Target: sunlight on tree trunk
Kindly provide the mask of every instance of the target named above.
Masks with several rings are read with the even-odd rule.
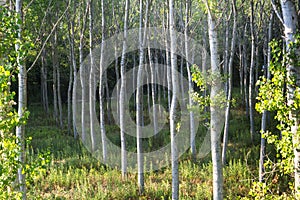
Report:
[[[125,130],[125,107],[124,107],[126,91],[126,67],[125,63],[127,46],[126,38],[127,39],[128,22],[129,8],[129,0],[126,0],[125,5],[124,27],[124,36],[122,53],[121,60],[121,76],[120,97],[119,105],[120,113],[120,125],[121,145],[121,165],[122,177],[124,180],[127,172],[127,155],[126,151]]]
[[[218,103],[216,98],[221,90],[221,81],[212,81],[210,97],[211,101],[210,109],[211,113],[210,125],[211,137],[211,150],[212,154],[213,172],[213,200],[223,200],[223,175],[221,155],[221,146],[219,138],[220,132],[218,124],[221,122],[218,109],[221,109],[217,105]],[[207,1],[205,1],[208,12],[208,17],[209,39],[211,59],[211,71],[213,75],[220,75],[219,66],[220,64],[218,52],[218,37],[217,33],[216,24],[212,11],[210,9]]]
[[[284,29],[286,45],[286,51],[288,52],[290,51],[289,46],[290,43],[295,41],[295,35],[297,31],[298,23],[298,18],[295,6],[292,0],[281,0],[281,5],[284,24]],[[294,151],[295,185],[295,193],[298,199],[300,196],[300,160],[299,135],[298,131],[299,127],[299,119],[298,115],[295,110],[295,112],[289,112],[289,118],[293,123],[291,129],[293,136]],[[299,71],[296,67],[290,64],[286,67],[287,69],[287,76],[291,78],[292,77],[296,77],[296,86],[288,84],[287,87],[288,92],[287,99],[287,103],[290,107],[290,105],[294,104],[295,94],[296,87],[300,87],[299,81],[300,77]]]
[[[24,113],[26,108],[27,100],[27,73],[26,68],[20,59],[20,54],[18,53],[17,62],[19,70],[18,77],[18,114],[19,118],[20,118],[24,117]],[[18,140],[18,145],[20,145],[21,149],[21,151],[19,157],[19,161],[24,167],[25,161],[25,125],[23,124],[16,127],[16,136]],[[25,175],[23,171],[23,167],[18,168],[18,182],[20,186],[20,190],[22,193],[22,199],[25,200],[27,199],[26,192],[26,184]],[[20,0],[16,0],[16,5],[15,9],[20,18],[22,19],[22,1]],[[18,38],[21,42],[22,38],[22,22],[18,22],[18,18],[17,20],[18,32]],[[19,50],[21,45],[17,44],[15,46],[17,53]]]

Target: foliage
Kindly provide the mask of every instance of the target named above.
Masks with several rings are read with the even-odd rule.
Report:
[[[59,128],[47,125],[46,114],[41,111],[41,107],[35,106],[29,108],[33,117],[29,119],[29,126],[27,130],[33,139],[31,143],[34,153],[30,155],[35,159],[35,153],[46,151],[50,147],[52,160],[46,174],[37,175],[30,187],[28,193],[28,199],[35,199],[38,195],[43,199],[171,199],[171,170],[169,166],[163,169],[145,174],[145,194],[139,197],[136,181],[137,175],[133,173],[129,173],[126,180],[122,180],[121,175],[119,171],[105,166],[95,159],[90,154],[79,141],[65,134]],[[200,161],[196,163],[191,161],[188,151],[180,160],[179,164],[180,176],[180,199],[211,199],[212,195],[212,164],[209,159]],[[250,188],[251,176],[251,170],[244,170],[249,168],[245,159],[247,152],[242,152],[244,143],[248,138],[243,139],[237,138],[233,140],[239,143],[237,147],[230,146],[231,150],[235,153],[234,157],[224,169],[224,175],[226,183],[225,190],[225,196],[229,199],[237,199],[237,196],[244,196],[248,194]],[[113,135],[118,134],[118,127],[112,124],[107,131],[107,135]],[[166,141],[170,136],[166,134],[161,137]],[[135,148],[136,145],[128,143],[128,148]],[[119,139],[111,137],[110,140],[115,143]],[[200,145],[201,140],[197,138],[196,145]],[[252,154],[254,156],[259,152],[257,151]]]
[[[15,190],[15,183],[17,172],[17,170],[22,164],[17,160],[20,153],[20,148],[17,144],[15,136],[13,134],[14,127],[16,127],[19,123],[18,115],[13,108],[15,104],[14,99],[15,92],[10,91],[11,81],[15,80],[14,75],[16,59],[17,53],[14,48],[17,41],[16,33],[17,27],[15,24],[15,15],[7,10],[7,9],[0,7],[0,30],[1,35],[0,52],[1,61],[0,66],[0,154],[1,158],[0,175],[0,199],[17,199],[21,198],[21,193]]]
[[[300,89],[296,82],[296,77],[293,75],[288,75],[287,66],[293,65],[296,69],[300,66],[297,60],[296,49],[298,49],[300,44],[299,35],[297,35],[295,41],[288,47],[290,51],[289,53],[283,53],[280,42],[276,41],[272,41],[270,45],[272,49],[272,59],[269,68],[272,78],[269,80],[263,77],[256,83],[260,87],[257,99],[256,110],[262,113],[265,110],[276,112],[275,117],[274,118],[279,122],[277,126],[279,133],[269,131],[262,133],[264,138],[266,138],[267,142],[274,145],[277,152],[275,165],[270,159],[266,162],[266,166],[271,171],[275,166],[276,170],[279,170],[281,176],[285,174],[290,174],[294,171],[293,158],[294,157],[293,150],[295,148],[295,144],[293,144],[293,135],[290,128],[293,126],[294,122],[289,116],[299,110],[300,102]],[[286,87],[291,87],[295,89],[293,94],[287,94]],[[287,103],[287,95],[293,95],[293,102]],[[261,185],[260,188],[266,188]]]
[[[17,177],[18,170],[23,164],[19,162],[19,157],[21,150],[18,139],[15,137],[14,132],[15,127],[26,123],[29,112],[26,112],[22,118],[19,117],[13,106],[16,104],[14,100],[15,92],[11,91],[11,85],[14,80],[15,82],[15,75],[17,71],[17,56],[19,56],[21,62],[27,54],[28,50],[32,45],[28,40],[22,43],[17,38],[17,31],[16,20],[19,20],[19,16],[3,7],[0,7],[0,36],[1,40],[0,47],[0,56],[1,60],[0,67],[0,157],[1,161],[0,170],[0,199],[21,199],[22,195],[16,188],[18,188]],[[27,174],[27,184],[31,183],[33,178],[38,170],[40,174],[41,168],[42,170],[50,159],[41,154],[36,160],[30,163],[24,164],[23,169],[23,173]],[[18,51],[15,50],[15,45],[17,44],[21,45]],[[28,144],[29,140],[26,141]]]

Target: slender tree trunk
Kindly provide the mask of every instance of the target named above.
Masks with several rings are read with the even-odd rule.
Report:
[[[27,101],[27,72],[26,68],[22,63],[20,55],[20,53],[18,53],[17,59],[18,69],[19,67],[18,80],[18,114],[19,118],[23,118],[26,107]],[[18,160],[21,164],[20,168],[18,168],[18,181],[20,188],[21,193],[22,191],[22,199],[25,200],[27,199],[26,192],[26,184],[25,175],[23,172],[23,166],[25,166],[25,126],[24,124],[20,124],[20,125],[16,127],[16,136],[18,140],[18,144],[20,147],[21,151]],[[22,0],[16,0],[16,8],[15,6],[16,13],[18,13],[21,18],[21,22],[22,20]],[[18,27],[17,33],[19,35],[17,36],[19,40],[22,40],[22,23],[20,23],[17,18],[17,21],[16,23]],[[20,50],[20,45],[16,43],[15,48],[17,52]]]
[[[221,85],[220,81],[215,81],[211,86],[211,95],[210,93],[211,104],[210,108],[211,114],[210,124],[211,134],[211,149],[212,153],[213,173],[213,200],[219,200],[223,199],[223,176],[221,156],[221,147],[219,137],[220,135],[219,124],[221,120],[219,115],[218,106],[217,108],[218,103],[216,98],[221,90]],[[218,52],[218,39],[216,26],[214,16],[213,17],[210,9],[207,2],[206,0],[206,4],[208,9],[208,19],[209,35],[209,39],[211,59],[211,68],[212,74],[216,75],[220,75],[219,66],[220,62]]]
[[[260,157],[259,166],[259,182],[263,182],[264,180],[264,176],[265,170],[264,166],[265,152],[266,144],[265,137],[264,139],[261,135]],[[267,56],[267,65],[265,68],[266,72],[265,75],[267,79],[269,79],[271,78],[270,69],[269,71],[271,56],[271,49],[270,45],[268,45]],[[261,130],[261,134],[265,133],[267,129],[267,121],[268,111],[264,110],[262,115]],[[272,34],[273,18],[273,11],[271,11],[270,19],[268,29],[268,42],[270,42],[272,38]]]
[[[118,69],[119,62],[117,46],[118,42],[117,40],[115,43],[114,51],[115,61],[115,66],[114,64],[115,70],[116,80],[119,80],[120,78],[119,67]],[[118,23],[116,16],[115,17],[114,1],[112,1],[112,12],[114,20],[114,21],[116,28],[116,34],[117,34],[119,30]],[[117,83],[116,87],[117,97],[116,102],[120,102],[119,101],[120,89],[120,84]],[[117,115],[116,119],[118,122],[114,122],[117,124],[119,124],[119,112],[119,103],[117,103],[117,109],[116,107]]]
[[[289,0],[281,0],[281,5],[284,24],[284,29],[286,44],[286,51],[288,52],[290,51],[289,46],[290,43],[295,41],[295,35],[297,31],[298,25],[298,18],[295,5],[294,5],[293,1]],[[295,184],[295,192],[296,198],[300,198],[300,152],[298,131],[299,127],[299,122],[298,111],[294,111],[289,113],[289,119],[294,123],[291,127],[291,131],[293,135],[294,152]],[[294,101],[295,97],[294,98],[296,87],[300,86],[299,80],[300,78],[299,69],[292,65],[293,64],[288,64],[287,69],[287,73],[288,77],[296,77],[296,84],[292,85],[288,84],[287,87],[287,103],[289,106],[295,103]]]
[[[193,161],[197,160],[196,159],[196,150],[195,139],[196,133],[195,126],[194,113],[192,110],[189,112],[190,122],[190,145],[191,153]],[[189,20],[190,14],[189,16],[190,6],[191,1],[189,0],[187,0],[186,3],[186,10],[185,14],[186,14],[185,28],[184,32],[185,38],[185,48],[186,60],[189,60],[190,58],[189,52],[190,50],[188,38],[189,30]],[[186,64],[188,78],[189,88],[189,105],[191,108],[194,104],[192,97],[193,89],[193,85],[190,67],[190,65],[187,61]]]
[[[167,73],[167,86],[168,88],[172,88],[172,84],[171,71],[170,58],[170,54],[167,50],[166,52],[166,57]],[[168,95],[168,111],[170,111],[171,107],[171,91],[170,89],[167,91]],[[169,15],[167,15],[167,19],[166,30],[167,32],[169,25]],[[166,49],[168,49],[168,48],[170,45],[168,40],[166,40]]]
[[[223,74],[227,76],[228,75],[230,76],[228,67],[229,53],[229,21],[231,17],[230,15],[228,19],[227,20],[227,15],[224,20],[225,20],[225,30],[224,47],[225,47],[224,51],[224,55]],[[225,93],[227,96],[228,97],[229,77],[225,83]],[[227,7],[226,5],[226,12],[228,12],[228,5]],[[226,0],[226,3],[229,4],[228,0]],[[231,13],[230,14],[231,16]]]
[[[74,17],[73,17],[70,24],[70,41],[71,55],[73,71],[73,80],[72,99],[72,117],[73,133],[75,140],[78,136],[78,133],[76,127],[76,115],[77,107],[76,103],[77,79],[77,67],[75,53],[75,45],[74,21],[75,21]],[[73,6],[74,11],[73,16],[75,15],[76,11],[76,7],[75,0]]]
[[[46,112],[47,115],[49,111],[48,99],[47,82],[47,70],[45,64],[46,66],[46,56],[45,49],[44,49],[41,55],[41,86],[42,100],[42,104],[45,112]]]
[[[87,0],[86,5],[86,11],[84,11],[84,7],[83,5],[82,11],[82,15],[78,14],[78,20],[80,23],[82,19],[82,23],[80,28],[79,43],[79,64],[80,68],[79,73],[80,73],[81,95],[81,138],[84,143],[86,139],[86,130],[85,124],[86,118],[85,107],[87,102],[86,95],[87,94],[86,87],[87,71],[83,64],[84,59],[83,55],[84,41],[84,35],[86,27],[86,12],[88,11],[89,7],[89,3]],[[90,122],[92,123],[94,122],[93,118],[93,114],[95,110],[94,97],[95,99],[94,86],[94,80],[92,85],[89,84],[89,86],[92,86],[92,91],[89,90],[89,97],[93,99],[94,100],[89,102],[90,110]],[[94,134],[93,125],[91,125],[90,135],[91,139],[92,151],[96,150],[95,149],[95,138]],[[90,55],[91,61],[91,72],[94,67],[94,66],[92,62],[94,56]],[[95,75],[91,73],[93,77]]]
[[[154,134],[155,136],[158,132],[158,127],[157,114],[157,110],[155,105],[156,101],[156,88],[154,84],[152,84],[151,87],[152,106],[152,112],[153,122]],[[155,80],[156,74],[156,62],[155,64],[153,63],[151,50],[149,44],[148,47],[149,62],[151,77],[151,81],[152,83],[156,83],[156,78]],[[156,54],[153,55],[156,56]]]
[[[147,101],[148,113],[148,117],[150,117],[151,109],[151,105],[150,94],[151,96],[150,91],[150,80],[151,82],[150,78],[151,78],[149,75],[149,66],[148,66],[146,68],[145,66],[146,78],[147,92]],[[143,116],[143,123],[142,123],[144,127],[144,114]]]
[[[72,62],[73,58],[72,45],[71,27],[71,23],[70,21],[68,24],[68,40],[70,48],[69,49],[69,83],[68,88],[67,105],[67,109],[68,115],[67,113],[68,121],[68,134],[71,135],[72,127],[72,95],[73,77],[73,69]],[[71,21],[70,16],[68,11],[66,15],[70,20]]]
[[[237,17],[236,10],[236,1],[234,0],[232,0],[233,20],[233,26],[232,37],[230,53],[229,61],[228,66],[228,86],[227,101],[225,115],[225,121],[224,132],[223,141],[222,160],[222,164],[225,165],[226,161],[226,152],[228,140],[229,125],[230,109],[232,97],[232,87],[233,65],[233,61],[235,52],[236,34],[237,36],[236,29],[237,25],[236,21]]]
[[[61,94],[60,87],[60,72],[58,58],[57,51],[58,41],[57,30],[55,27],[54,34],[53,43],[53,47],[52,51],[53,51],[52,57],[53,61],[53,94],[54,102],[53,100],[54,108],[54,116],[56,123],[56,125],[62,129],[63,125],[62,108]],[[57,20],[57,13],[55,13],[56,17],[55,17]]]
[[[137,138],[137,154],[138,174],[138,181],[139,193],[142,194],[144,190],[144,177],[143,166],[144,160],[142,152],[142,136],[143,116],[143,77],[144,79],[143,71],[144,65],[143,67],[144,54],[142,36],[142,18],[143,4],[143,0],[140,0],[140,20],[139,37],[139,41],[140,45],[139,50],[139,65],[137,77],[137,83],[136,104],[136,110]]]
[[[107,122],[108,124],[112,124],[112,117],[110,104],[109,97],[110,96],[109,93],[109,87],[108,82],[107,71],[105,71],[104,74],[104,78],[105,84],[104,82],[105,87],[106,99],[105,97],[106,101],[106,106],[107,118]]]
[[[117,53],[117,47],[115,47],[115,70],[116,80],[119,80],[120,78],[120,74],[118,66],[119,59]],[[119,102],[120,98],[120,84],[117,83],[116,87],[117,91],[117,99],[116,99],[117,101],[116,102]],[[116,119],[117,118],[116,120],[119,122],[115,122],[118,124],[120,122],[119,111],[120,111],[119,107],[119,103],[117,103],[116,107],[117,105],[116,112],[117,110],[117,115]],[[116,43],[117,45],[117,42]]]
[[[143,82],[144,74],[143,76],[144,66],[143,64],[144,60],[144,50],[146,35],[146,30],[142,31],[143,23],[143,0],[140,0],[140,11],[139,32],[139,65],[137,77],[137,86],[136,103],[137,107],[136,109],[137,117],[136,115],[137,133],[137,153],[138,175],[138,182],[139,192],[141,195],[144,191],[144,160],[142,146],[142,128],[144,124],[143,119]],[[150,1],[146,0],[146,5],[145,20],[144,27],[145,25],[145,29],[147,25],[148,8],[149,2]]]
[[[243,59],[242,48],[242,44],[239,44],[239,69],[240,85],[240,94],[242,97],[242,99],[244,95],[243,90],[244,85],[243,84],[243,76],[244,78],[243,69]]]
[[[244,78],[243,82],[244,88],[244,96],[246,111],[246,115],[248,118],[249,114],[249,103],[247,86],[248,78],[247,80],[248,74],[248,69],[247,52],[246,36],[247,34],[247,23],[244,28],[243,41],[243,57],[242,55],[243,62]]]
[[[122,178],[124,179],[126,175],[127,171],[127,155],[126,151],[125,130],[125,109],[124,105],[125,101],[126,85],[126,74],[125,76],[126,71],[125,60],[125,56],[127,48],[127,41],[126,43],[127,37],[128,22],[129,6],[129,0],[125,0],[125,6],[124,27],[124,36],[122,53],[121,60],[121,76],[120,97],[119,105],[120,113],[120,125],[121,145],[121,164]]]
[[[67,114],[68,118],[67,116],[68,124],[68,132],[69,136],[71,134],[72,120],[71,116],[72,114],[72,103],[71,101],[72,91],[73,77],[72,72],[73,74],[72,63],[72,53],[70,49],[70,56],[69,73],[69,83],[68,87],[67,104]],[[71,42],[70,38],[70,34],[68,37],[69,41],[69,43]]]
[[[63,118],[62,103],[61,94],[60,75],[60,68],[58,63],[56,70],[57,68],[57,95],[58,105],[59,121],[59,126],[62,130],[63,126]]]
[[[53,92],[53,117],[57,126],[59,125],[58,112],[58,106],[57,89],[57,71],[58,63],[56,51],[57,45],[57,31],[55,30],[54,32],[52,48],[52,55],[53,73],[53,82],[52,86]]]
[[[179,199],[179,182],[178,159],[178,149],[177,151],[178,145],[176,139],[176,127],[177,119],[176,121],[177,116],[176,109],[178,105],[177,106],[177,101],[179,90],[178,86],[179,87],[177,71],[177,67],[176,48],[175,22],[174,0],[169,0],[169,15],[170,33],[171,67],[172,89],[173,94],[172,95],[171,107],[170,112],[170,123],[171,145],[171,154],[172,176],[172,199],[176,200]]]
[[[250,20],[251,38],[251,59],[250,63],[249,82],[249,108],[250,126],[250,130],[251,140],[253,143],[255,129],[254,126],[254,101],[253,97],[254,93],[254,78],[255,56],[255,42],[254,23],[254,9],[253,0],[251,0],[251,13]]]
[[[100,123],[101,136],[102,144],[102,158],[104,163],[106,163],[107,159],[106,136],[105,122],[104,111],[104,107],[103,88],[104,90],[103,83],[103,77],[105,78],[103,70],[104,51],[105,33],[105,21],[104,4],[104,0],[101,0],[102,23],[101,25],[102,33],[101,53],[100,55],[99,78],[99,103]],[[92,13],[90,10],[90,46],[92,46]],[[89,52],[92,52],[92,48],[91,51]],[[91,11],[91,6],[90,9]]]

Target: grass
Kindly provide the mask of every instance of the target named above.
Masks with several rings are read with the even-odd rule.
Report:
[[[145,174],[145,193],[140,197],[138,193],[137,176],[135,173],[129,173],[126,179],[121,179],[121,172],[116,169],[112,169],[105,166],[95,159],[91,155],[84,147],[79,140],[75,140],[72,136],[68,135],[66,130],[57,128],[53,120],[42,111],[40,107],[35,106],[30,108],[31,113],[27,128],[27,137],[32,137],[30,155],[30,159],[34,159],[40,153],[51,151],[51,161],[47,167],[46,171],[35,175],[34,180],[28,189],[28,199],[119,199],[171,199],[171,171],[170,166],[157,171]],[[248,122],[243,111],[239,109],[234,109],[231,113],[229,144],[227,153],[228,163],[223,169],[224,175],[224,197],[227,199],[233,199],[250,198],[248,194],[254,181],[257,181],[258,173],[259,147],[259,135],[257,134],[253,145],[250,139]],[[191,160],[188,152],[181,157],[179,165],[180,177],[180,199],[212,199],[212,164],[209,156],[194,163]],[[111,125],[107,127],[107,132],[118,133],[118,127]],[[168,134],[162,133],[161,140],[168,141]],[[119,137],[109,137],[118,144]],[[134,143],[132,143],[130,148],[134,149]],[[199,135],[196,141],[201,141]]]

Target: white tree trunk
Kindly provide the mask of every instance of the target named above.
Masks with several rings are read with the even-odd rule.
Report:
[[[176,125],[177,121],[176,118],[177,114],[176,112],[177,104],[177,100],[179,93],[179,87],[177,71],[177,67],[176,48],[175,22],[174,0],[169,0],[169,15],[170,33],[170,37],[171,43],[170,41],[171,59],[171,67],[172,89],[172,97],[170,113],[170,124],[171,146],[171,154],[172,176],[172,199],[176,200],[179,199],[179,182],[178,159],[178,149],[177,151],[178,145],[176,139]]]
[[[249,115],[249,107],[248,94],[247,85],[248,69],[247,52],[246,35],[247,37],[247,23],[244,28],[243,39],[243,49],[242,53],[243,65],[244,78],[243,82],[244,88],[244,96],[246,111],[246,117],[250,116]]]
[[[41,86],[42,102],[44,110],[46,113],[47,115],[49,111],[48,99],[48,95],[47,80],[47,70],[45,64],[46,66],[46,60],[45,55],[46,57],[46,53],[45,48],[42,52],[41,57]]]
[[[115,60],[114,64],[116,80],[119,80],[120,76],[119,69],[118,70],[119,60],[118,55],[117,44],[120,42],[118,41],[115,42],[114,51]],[[114,19],[114,22],[116,30],[116,35],[119,31],[119,26],[117,18],[115,15],[115,5],[113,0],[112,2],[112,15]],[[118,104],[117,102],[116,108],[117,114],[116,118],[113,118],[118,121],[114,123],[119,124],[120,120],[119,119],[119,103]],[[120,84],[117,84],[116,87],[117,96],[116,99],[118,103],[119,101],[120,89]],[[117,38],[116,39],[117,41]]]
[[[289,44],[295,40],[295,35],[297,30],[298,24],[298,18],[295,6],[292,0],[281,0],[281,5],[284,24],[284,29],[286,44],[287,52],[291,51],[289,50]],[[300,196],[300,152],[298,131],[299,125],[299,117],[297,117],[297,111],[289,113],[289,119],[294,122],[291,129],[293,136],[294,151],[295,185],[295,194],[298,199]],[[291,64],[287,65],[287,72],[289,77],[296,77],[296,86],[299,87],[300,85],[299,81],[300,77],[299,71],[296,67]],[[294,102],[294,96],[296,87],[292,85],[287,85],[288,94],[287,97],[288,105],[292,105]]]
[[[136,117],[137,131],[136,135],[137,137],[137,153],[138,175],[138,182],[139,192],[141,195],[144,191],[144,161],[142,143],[142,128],[144,124],[143,119],[143,88],[144,68],[143,70],[144,66],[143,64],[144,60],[144,50],[146,35],[146,29],[142,33],[143,21],[143,0],[140,0],[140,11],[139,32],[139,65],[137,77],[137,85],[136,104],[137,106],[136,111],[137,115]],[[149,2],[150,1],[146,0],[146,5],[145,20],[144,27],[145,25],[145,29],[147,25],[148,8]]]
[[[26,90],[27,86],[27,73],[26,68],[25,66],[21,64],[20,56],[18,53],[17,62],[19,70],[18,77],[18,114],[19,118],[23,117],[27,102],[27,94]],[[23,124],[16,127],[16,136],[18,140],[18,145],[20,146],[21,150],[18,160],[22,165],[23,166],[24,166],[25,162],[25,125]],[[18,169],[18,182],[20,186],[20,190],[22,193],[22,199],[24,200],[27,198],[26,193],[26,187],[25,174],[21,171],[23,171],[23,167],[21,167],[19,168]],[[17,12],[22,19],[22,1],[20,0],[16,0],[16,14]],[[17,21],[18,31],[18,39],[22,41],[22,24]],[[18,52],[20,48],[20,44],[16,44],[15,47],[16,51]]]
[[[75,41],[74,25],[75,17],[72,17],[70,24],[70,49],[71,59],[73,70],[73,79],[72,98],[72,118],[73,134],[74,138],[77,138],[78,134],[76,128],[76,112],[77,108],[76,103],[76,99],[77,81],[77,67],[75,55]],[[73,5],[74,9],[73,14],[75,13],[75,2]]]
[[[86,139],[86,134],[85,125],[86,117],[85,108],[87,99],[86,98],[86,84],[87,74],[86,70],[83,65],[83,56],[84,38],[84,34],[86,23],[86,15],[84,11],[85,10],[82,10],[82,15],[78,15],[79,19],[78,19],[80,23],[82,19],[82,24],[80,28],[79,51],[79,59],[80,73],[81,93],[81,138],[84,143]],[[93,151],[95,146],[94,142],[94,138],[92,130],[91,131],[92,151]],[[88,102],[91,104],[89,104],[94,110],[94,104],[91,103],[93,102]],[[86,4],[86,12],[88,8],[88,1]],[[89,93],[90,95],[88,96],[93,96],[93,93]],[[92,62],[91,64],[91,68],[93,68]],[[91,120],[89,121],[93,122],[92,118],[90,118]],[[92,111],[91,107],[90,106],[90,111]],[[81,8],[84,9],[84,6]],[[93,115],[89,116],[92,117],[92,116]],[[92,54],[91,57],[92,59]]]
[[[154,133],[155,136],[158,132],[158,127],[157,114],[157,110],[155,105],[156,99],[156,87],[153,83],[151,86],[152,108],[152,112]],[[151,77],[151,82],[154,83],[156,82],[156,67],[155,69],[156,63],[154,64],[152,59],[152,55],[151,51],[150,46],[148,46],[148,50],[149,62]],[[154,56],[156,56],[155,54],[154,52]]]
[[[100,57],[99,76],[99,104],[100,122],[100,126],[102,145],[102,158],[104,163],[106,163],[107,159],[106,136],[105,122],[104,111],[104,100],[103,96],[104,92],[103,93],[104,88],[103,83],[103,76],[105,79],[103,71],[103,63],[104,57],[103,59],[104,52],[105,32],[105,23],[104,2],[105,1],[101,0],[102,24],[102,34],[101,53]],[[90,21],[91,25],[90,30],[90,45],[92,48],[92,11],[90,11]],[[90,6],[90,10],[92,10],[91,4]],[[92,49],[89,51],[92,52]],[[92,0],[91,1],[90,3],[92,3]]]
[[[211,149],[212,153],[213,173],[213,200],[219,200],[223,199],[223,177],[221,157],[221,147],[219,137],[220,135],[219,124],[221,120],[220,117],[218,104],[216,98],[221,90],[221,85],[220,81],[214,81],[211,87],[211,92],[210,96],[211,102],[210,108],[211,114],[210,124],[211,134]],[[219,64],[220,66],[218,51],[218,40],[216,27],[214,19],[208,5],[207,0],[206,3],[208,10],[208,14],[209,39],[211,59],[211,69],[213,76],[220,75]]]
[[[126,43],[128,24],[127,26],[128,21],[129,7],[129,0],[125,0],[125,6],[124,27],[124,36],[122,53],[121,60],[121,76],[120,97],[119,105],[120,113],[120,125],[121,145],[121,164],[122,178],[124,179],[126,175],[127,171],[127,155],[126,151],[125,130],[125,107],[124,107],[126,91],[126,79],[125,75],[126,71],[125,60],[125,56],[127,48],[127,41]]]
[[[59,121],[59,126],[62,130],[63,126],[63,116],[62,105],[61,92],[60,77],[60,68],[58,63],[57,65],[57,69],[56,67],[57,71],[57,95],[58,105]]]
[[[170,62],[170,54],[167,50],[166,52],[166,57],[167,73],[167,87],[170,89],[166,92],[168,93],[168,111],[170,111],[171,107],[171,93],[170,88],[172,87],[171,69]],[[168,31],[169,21],[169,15],[167,15],[167,18],[166,31]],[[166,49],[168,49],[168,48],[170,45],[168,40],[164,41],[166,42]]]
[[[56,125],[58,125],[59,124],[58,119],[58,108],[57,91],[57,69],[58,65],[57,60],[56,49],[55,49],[57,45],[57,36],[56,32],[57,32],[55,29],[54,33],[52,47],[52,55],[53,73],[53,82],[52,86],[53,92],[53,117],[55,121]]]
[[[228,140],[229,122],[230,110],[232,95],[232,86],[233,66],[233,62],[235,51],[236,35],[237,37],[236,29],[237,25],[236,21],[237,17],[236,10],[236,4],[235,0],[232,0],[233,20],[233,25],[232,36],[230,54],[229,61],[227,69],[228,69],[228,81],[227,102],[225,114],[225,121],[224,132],[223,141],[222,160],[222,164],[224,165],[226,161],[226,152]]]
[[[254,72],[255,62],[254,58],[255,54],[255,43],[254,24],[254,9],[253,0],[251,2],[251,13],[250,20],[251,38],[251,59],[250,63],[249,80],[249,108],[250,126],[250,130],[251,140],[253,143],[255,129],[254,126],[254,101],[253,97],[254,93]]]
[[[142,194],[144,190],[144,174],[143,170],[144,164],[143,166],[144,159],[142,153],[142,137],[143,115],[143,77],[144,79],[143,73],[144,69],[143,63],[144,59],[143,40],[142,26],[143,16],[143,0],[140,0],[140,11],[139,32],[139,64],[137,77],[136,102],[136,120],[137,130],[136,134],[137,146],[137,154],[138,176],[138,183],[139,193]]]
[[[189,112],[190,122],[190,148],[193,161],[195,161],[196,157],[196,152],[195,137],[196,133],[195,126],[194,113],[192,110]],[[189,60],[190,58],[189,52],[190,50],[188,38],[189,28],[189,24],[188,26],[189,21],[190,5],[191,1],[189,0],[187,0],[186,3],[186,10],[185,15],[186,13],[185,28],[184,32],[185,40],[185,48],[186,60]],[[193,85],[190,67],[190,65],[187,61],[186,64],[188,78],[189,88],[189,96],[188,98],[189,106],[193,106],[194,104],[192,97],[193,89]]]
[[[68,87],[67,104],[67,112],[68,128],[68,134],[71,134],[71,127],[72,122],[71,118],[72,110],[72,104],[71,99],[72,91],[73,77],[72,72],[73,74],[72,63],[72,52],[70,49],[70,55],[69,72],[69,83]],[[70,34],[68,37],[69,42],[70,44]]]
[[[261,137],[260,155],[259,168],[259,182],[263,182],[264,180],[264,176],[265,170],[264,165],[265,153],[266,143],[265,138]],[[271,49],[270,45],[268,45],[267,56],[267,66],[265,66],[266,73],[265,75],[268,80],[269,78],[270,80],[271,76],[269,68],[271,59]],[[264,110],[262,116],[261,129],[262,133],[266,132],[267,126],[267,119],[268,111]],[[268,44],[272,39],[272,33],[273,15],[273,11],[271,11],[270,20],[268,28]]]

